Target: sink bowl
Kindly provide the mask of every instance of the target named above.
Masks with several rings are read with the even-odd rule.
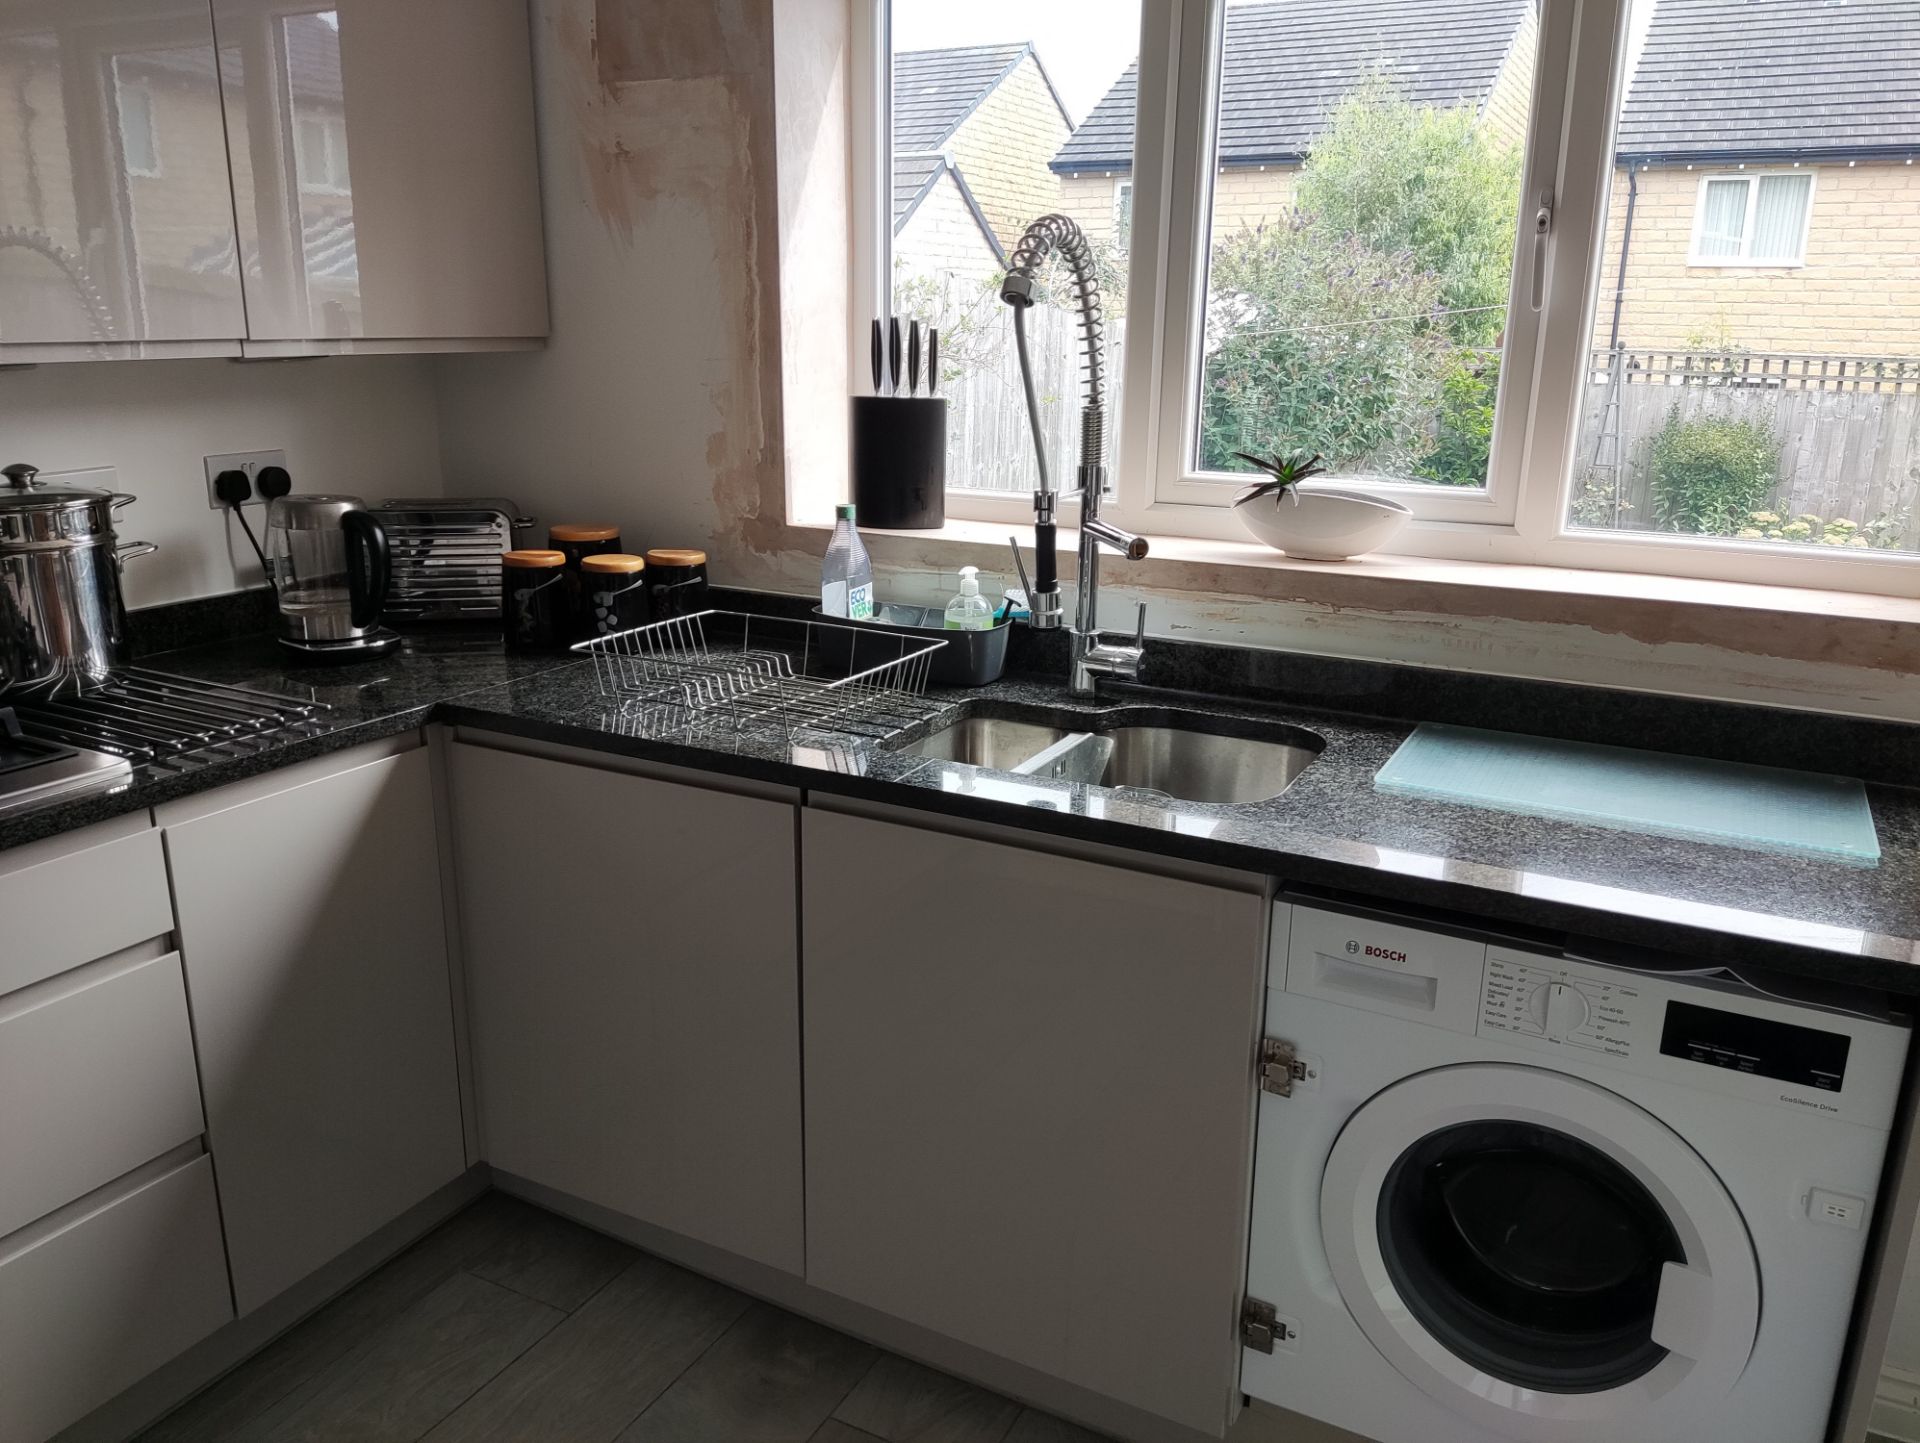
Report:
[[[956,762],[1001,771],[1011,771],[1072,734],[1065,728],[998,717],[968,717],[902,750],[905,755]]]
[[[1113,751],[1099,782],[1107,787],[1147,789],[1187,801],[1217,804],[1244,804],[1265,801],[1280,795],[1317,755],[1317,749],[1289,743],[1219,735],[1168,726],[1125,726],[1103,733],[1113,744]]]
[[[1240,805],[1267,801],[1281,794],[1318,754],[1319,738],[1284,727],[1290,741],[1223,735],[1174,725],[1122,724],[1123,718],[1109,718],[1103,731],[1081,730],[1070,726],[1000,717],[968,717],[903,749],[904,755],[963,763],[992,770],[1112,788],[1151,791],[1177,800],[1220,805]]]

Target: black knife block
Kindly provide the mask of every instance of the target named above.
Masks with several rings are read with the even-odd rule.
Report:
[[[856,520],[859,526],[891,530],[931,530],[944,526],[948,398],[864,396],[852,398],[851,463]]]

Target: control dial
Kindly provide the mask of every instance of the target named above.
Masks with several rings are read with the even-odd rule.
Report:
[[[1556,981],[1540,986],[1529,997],[1529,1011],[1545,1036],[1555,1039],[1564,1039],[1577,1031],[1588,1022],[1589,1004],[1585,996],[1572,984]]]

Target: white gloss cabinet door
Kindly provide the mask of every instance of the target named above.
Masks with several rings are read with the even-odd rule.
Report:
[[[449,972],[428,754],[422,749],[357,766],[166,828],[166,841],[236,1300],[243,1316],[460,1175],[466,1166],[459,1109]]]
[[[462,944],[484,1155],[492,1167],[793,1274],[801,1273],[803,1249],[795,812],[791,805],[460,744],[451,765]]]
[[[262,342],[522,339],[544,336],[548,329],[544,247],[535,142],[528,0],[344,0],[290,8],[280,0],[213,0],[251,340]]]
[[[1244,1279],[1254,1086],[1267,908],[1262,896],[889,823],[809,810],[802,815],[808,1282],[823,1289],[1217,1437],[1224,1432],[1238,1372],[1237,1303]]]
[[[211,1166],[202,1155],[155,1176],[128,1183],[126,1191],[82,1207],[47,1229],[16,1235],[0,1246],[0,1438],[10,1443],[42,1443],[232,1319]]]
[[[11,345],[78,345],[98,354],[125,354],[125,343],[240,340],[245,326],[213,31],[206,0],[0,0],[0,363]]]

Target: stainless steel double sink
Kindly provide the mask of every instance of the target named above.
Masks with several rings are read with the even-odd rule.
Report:
[[[1228,735],[1184,725],[1129,723],[1123,713],[1108,724],[1091,718],[1085,727],[1055,720],[1038,721],[1008,716],[968,716],[903,749],[902,754],[961,763],[1021,775],[1154,793],[1177,800],[1212,804],[1241,805],[1267,801],[1281,794],[1317,756],[1323,743],[1311,733],[1292,727],[1266,727],[1262,737]]]

